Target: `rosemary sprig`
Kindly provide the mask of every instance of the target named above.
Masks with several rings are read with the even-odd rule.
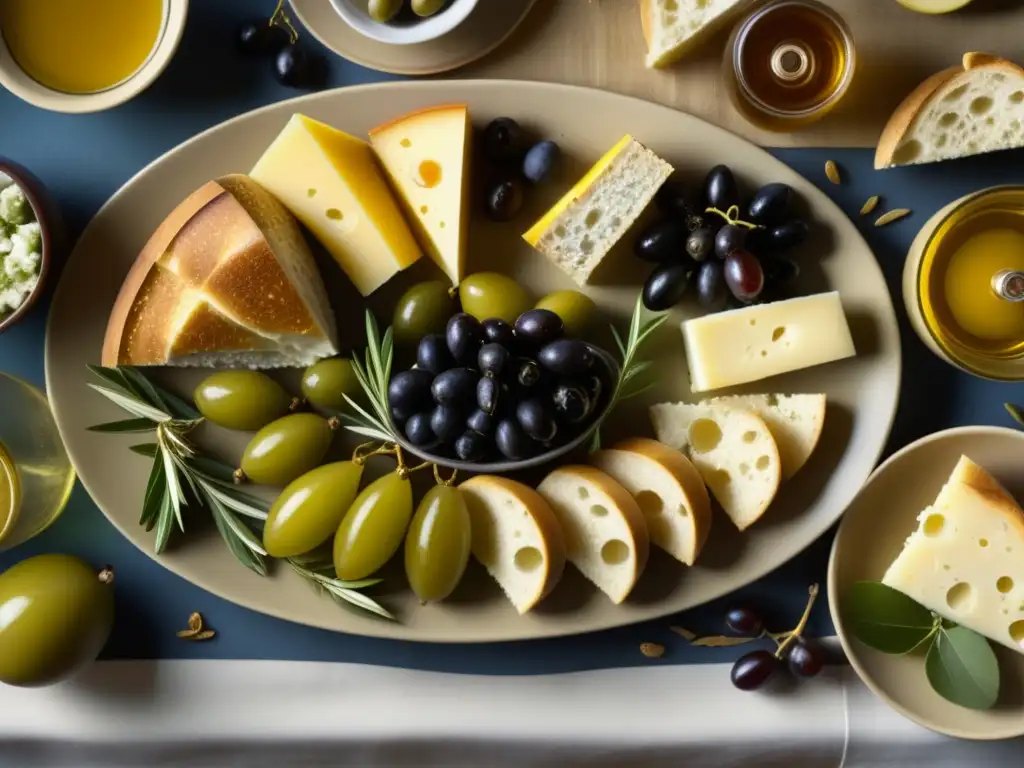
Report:
[[[393,334],[390,326],[381,339],[376,319],[371,311],[367,310],[365,320],[366,324],[367,346],[364,361],[360,361],[358,355],[353,355],[352,360],[354,372],[369,402],[369,408],[364,408],[348,396],[343,395],[354,413],[340,413],[339,418],[348,430],[365,437],[385,442],[395,442],[396,436],[391,425],[388,390],[393,357]]]
[[[609,407],[604,411],[607,416],[619,402],[639,395],[653,387],[655,383],[638,384],[639,377],[653,366],[651,361],[636,360],[640,348],[653,332],[665,322],[668,316],[666,312],[645,320],[642,297],[638,295],[631,319],[627,338],[625,342],[614,325],[610,326],[617,347],[622,359],[619,377],[613,390]],[[599,422],[593,433],[589,448],[591,452],[599,450],[601,446],[601,423]]]
[[[338,603],[347,607],[353,606],[388,620],[396,620],[394,615],[371,598],[357,591],[381,583],[381,579],[371,578],[354,581],[346,581],[335,578],[333,565],[330,561],[315,554],[287,559],[289,566],[307,581],[315,589]]]

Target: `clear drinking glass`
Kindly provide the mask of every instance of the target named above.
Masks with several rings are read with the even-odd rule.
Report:
[[[66,505],[74,484],[75,474],[60,437],[47,400],[43,392],[30,384],[12,376],[0,372],[0,550],[11,548],[42,532],[58,518]]]

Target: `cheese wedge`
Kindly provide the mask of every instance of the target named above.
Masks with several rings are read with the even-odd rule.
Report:
[[[703,402],[712,406],[718,405],[752,411],[767,424],[778,447],[782,466],[783,479],[789,480],[801,469],[815,449],[822,432],[826,410],[826,396],[822,394],[800,394],[794,395],[772,394],[741,395],[712,398]]]
[[[673,172],[673,167],[627,134],[614,146],[539,220],[523,235],[524,239],[580,285],[585,285],[594,271],[651,201],[657,191]]]
[[[775,497],[781,481],[781,462],[777,446],[766,423],[750,411],[718,405],[677,403],[653,405],[650,409],[651,419],[659,441],[684,453],[690,458],[714,496],[738,529],[744,530],[761,517]]]
[[[651,541],[678,560],[692,566],[706,542],[711,523],[711,505],[707,490],[696,468],[683,454],[656,441],[644,438],[631,438],[591,455],[592,463],[620,483],[635,499],[646,521]]]
[[[471,519],[472,539],[471,552],[497,582],[520,614],[528,612],[555,587],[563,572],[566,558],[565,539],[558,520],[548,504],[535,490],[521,483],[496,476],[478,475],[458,486],[465,498]]]
[[[394,199],[367,143],[303,115],[295,114],[252,169],[250,176],[277,197],[313,234],[333,257],[362,295],[366,297],[393,276],[419,259],[421,252]]]
[[[829,292],[707,315],[682,322],[682,327],[691,382],[691,390],[696,393],[741,384],[854,356],[856,352],[838,292]]]
[[[414,112],[372,129],[369,134],[371,144],[387,172],[393,186],[403,203],[403,207],[423,248],[456,286],[463,277],[470,215],[469,200],[470,179],[469,175],[472,129],[467,105],[460,104],[435,107]]]
[[[648,48],[646,63],[647,68],[666,67],[678,60],[720,30],[731,24],[744,12],[755,4],[756,0],[640,0],[640,11],[643,34]]]
[[[1024,511],[992,476],[966,456],[962,456],[933,504],[920,514],[918,528],[907,540],[903,550],[884,575],[883,583],[904,593],[925,607],[946,618],[1024,654]]]
[[[548,503],[558,519],[565,537],[568,560],[616,604],[625,600],[646,566],[649,550],[649,537],[645,520],[636,501],[627,490],[607,474],[593,467],[570,465],[553,470],[536,489]]]

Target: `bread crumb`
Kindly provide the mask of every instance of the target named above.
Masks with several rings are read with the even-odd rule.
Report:
[[[660,644],[649,642],[645,642],[640,645],[641,652],[645,657],[654,659],[661,658],[665,652],[665,647]]]
[[[825,162],[825,173],[829,181],[834,184],[837,185],[841,184],[841,176],[837,165],[832,159]]]

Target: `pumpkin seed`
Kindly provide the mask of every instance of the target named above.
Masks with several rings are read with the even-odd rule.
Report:
[[[829,181],[834,184],[837,185],[841,184],[841,176],[837,165],[832,159],[825,162],[825,173]]]
[[[872,212],[876,207],[879,202],[879,195],[873,195],[866,200],[860,210],[860,215],[866,215]]]
[[[896,221],[903,218],[911,213],[910,209],[900,208],[888,211],[876,220],[874,226],[880,227]]]
[[[659,644],[650,642],[645,642],[640,645],[640,650],[643,655],[648,658],[661,658],[665,652],[665,647]]]

